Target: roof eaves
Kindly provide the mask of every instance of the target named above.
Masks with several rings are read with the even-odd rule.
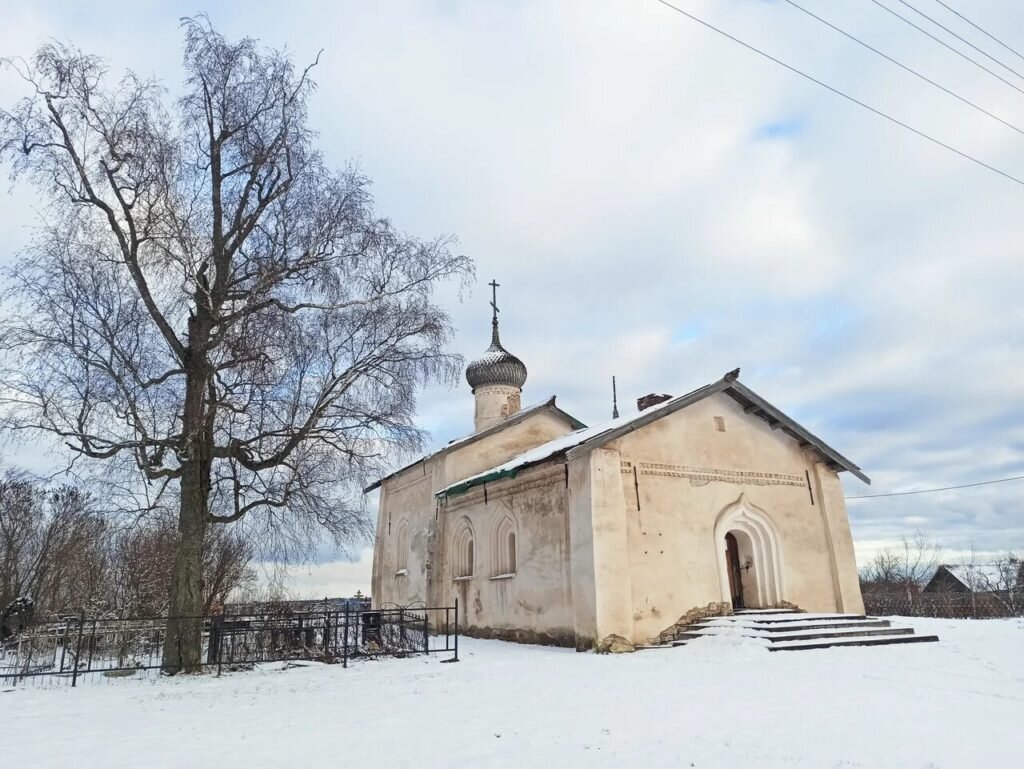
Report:
[[[767,420],[774,429],[783,429],[797,440],[804,447],[811,446],[824,458],[848,471],[867,484],[871,484],[870,478],[865,475],[859,466],[855,464],[776,407],[738,381],[732,379],[723,389],[740,404],[745,406],[745,411],[752,412],[762,417],[767,414],[773,419]]]

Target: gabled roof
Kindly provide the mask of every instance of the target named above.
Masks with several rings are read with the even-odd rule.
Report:
[[[1020,575],[1002,571],[996,564],[943,564],[938,566],[936,573],[925,587],[929,586],[945,572],[970,592],[980,592],[995,591],[1003,588],[1014,587]]]
[[[717,393],[723,393],[734,399],[748,414],[764,420],[775,430],[781,430],[799,443],[801,447],[813,450],[831,469],[848,471],[869,485],[870,480],[859,467],[738,381],[738,368],[717,381],[686,394],[663,402],[631,416],[618,418],[594,427],[583,429],[555,439],[527,451],[499,466],[462,480],[436,492],[437,495],[462,493],[474,486],[502,478],[514,477],[522,470],[563,454],[570,459],[615,440],[633,431]]]
[[[520,423],[529,417],[542,411],[549,411],[562,417],[576,430],[587,428],[585,424],[563,410],[556,406],[556,396],[552,396],[545,401],[530,406],[521,410],[515,414],[488,428],[479,432],[453,440],[441,448],[422,456],[369,485],[363,491],[368,493],[378,488],[385,482],[395,477],[404,471],[417,464],[445,454],[452,450],[470,445],[477,441]]]

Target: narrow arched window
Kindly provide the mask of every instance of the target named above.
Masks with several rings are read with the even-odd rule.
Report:
[[[396,575],[403,575],[408,573],[408,569],[410,550],[410,538],[408,524],[404,519],[398,525],[395,548],[396,558]]]
[[[457,526],[452,541],[451,554],[453,578],[465,578],[473,576],[475,572],[475,546],[473,532],[468,520],[463,518]]]
[[[510,517],[505,515],[498,523],[494,531],[492,542],[492,551],[494,555],[494,577],[514,575],[517,568],[517,542],[515,521]]]

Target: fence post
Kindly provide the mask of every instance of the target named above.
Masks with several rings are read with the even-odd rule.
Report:
[[[60,659],[59,672],[63,673],[68,641],[68,630],[66,624],[65,625],[63,635],[61,642],[61,655]]]
[[[346,601],[344,615],[343,646],[343,668],[347,669],[348,655],[349,620],[350,619],[349,612],[349,605]]]
[[[423,626],[424,642],[424,653],[428,655],[430,650],[429,645],[429,635],[428,614],[427,610],[424,610]]]
[[[330,613],[325,610],[324,616],[323,635],[324,635],[323,644],[324,662],[326,663],[329,658],[329,652],[330,630],[331,625],[330,620]],[[326,598],[325,600],[325,607],[326,605]]]
[[[454,655],[453,660],[458,662],[458,651],[459,629],[459,602],[456,596],[454,606]]]
[[[74,666],[72,680],[72,688],[76,686],[80,656],[82,639],[84,628],[85,613],[83,608],[80,612],[79,621],[79,627],[74,658]]]
[[[207,644],[206,663],[211,664],[217,660],[220,632],[220,627],[219,614],[210,618],[210,627]]]
[[[216,620],[217,628],[217,676],[220,677],[222,670],[222,661],[224,644],[223,631],[223,614],[217,616]]]
[[[87,663],[86,672],[91,672],[91,664],[96,644],[96,633],[98,618],[94,617],[91,630],[89,649],[89,654]]]

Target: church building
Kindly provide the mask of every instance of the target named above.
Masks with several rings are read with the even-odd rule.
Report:
[[[554,397],[523,409],[519,403],[528,372],[523,362],[500,344],[496,302],[493,309],[491,346],[465,370],[475,403],[475,431],[371,484],[366,491],[380,490],[372,583],[374,606],[446,606],[459,599],[461,630],[470,635],[591,649],[616,636],[635,645],[650,643],[683,618],[732,613],[734,609],[793,607],[814,612],[863,613],[852,539],[839,474],[845,471],[868,483],[859,467],[739,381],[739,369],[682,396],[648,395],[637,400],[637,411],[589,428],[558,406]]]

